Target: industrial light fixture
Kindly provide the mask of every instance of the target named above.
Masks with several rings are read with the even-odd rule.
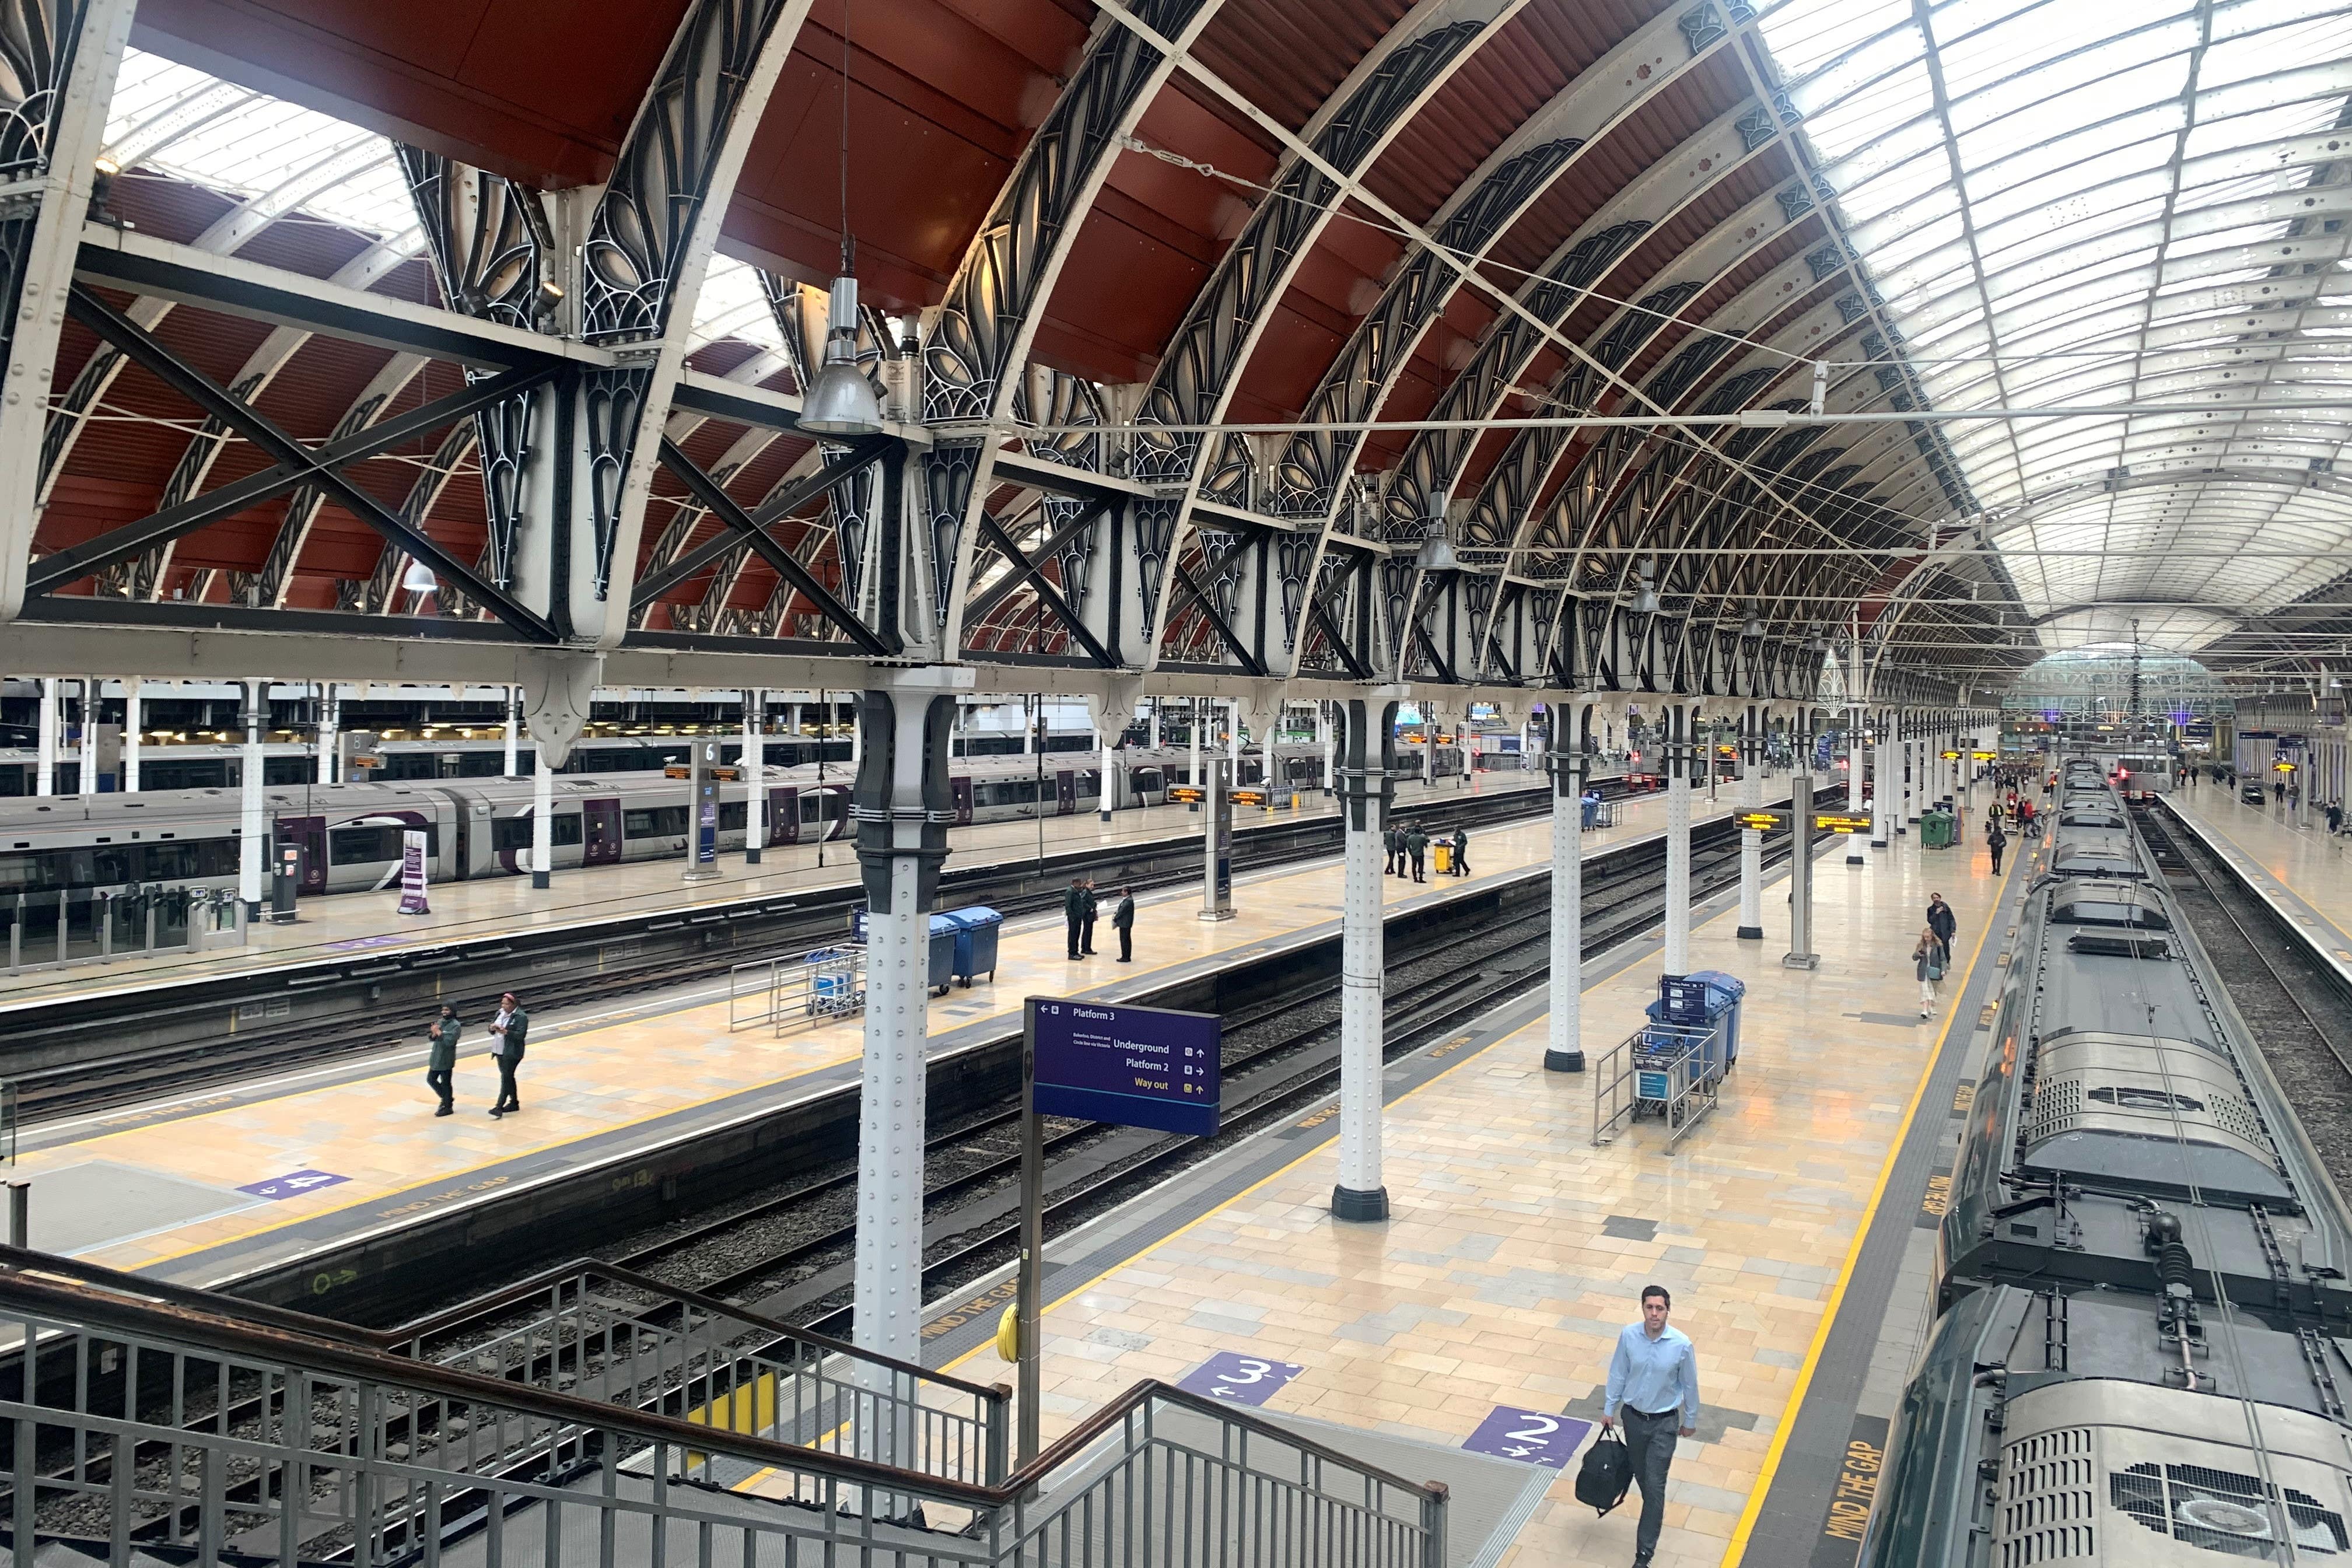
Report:
[[[1655,566],[1654,558],[1643,558],[1638,564],[1638,587],[1633,608],[1634,613],[1643,615],[1655,614],[1660,605],[1654,580]]]
[[[1760,640],[1764,635],[1765,629],[1759,612],[1759,606],[1752,600],[1746,605],[1746,616],[1741,634],[1743,637],[1752,640]]]
[[[848,223],[850,52],[850,7],[845,0],[843,17],[842,109],[839,163],[841,229],[839,271],[832,285],[824,363],[805,391],[799,427],[814,434],[838,437],[861,437],[880,432],[883,416],[877,392],[856,362],[857,287],[854,272],[854,241]]]
[[[404,591],[421,594],[433,594],[438,591],[438,580],[432,569],[421,561],[412,558],[404,571],[401,584]]]

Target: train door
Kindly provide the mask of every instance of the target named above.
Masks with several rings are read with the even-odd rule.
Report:
[[[586,800],[582,803],[583,835],[583,865],[593,866],[617,863],[622,859],[623,841],[621,804],[616,797],[599,800]]]
[[[1055,774],[1055,790],[1056,816],[1075,815],[1076,801],[1076,775],[1073,770],[1060,770]]]
[[[293,817],[279,816],[276,825],[276,842],[281,846],[293,846],[300,851],[300,876],[298,887],[298,896],[321,895],[327,890],[328,867],[326,827],[324,816]]]
[[[974,792],[972,779],[968,775],[957,775],[950,778],[952,804],[955,815],[955,826],[971,826],[973,821]]]
[[[769,821],[768,843],[772,845],[794,845],[800,841],[801,818],[800,792],[797,788],[782,788],[770,791],[767,796]]]

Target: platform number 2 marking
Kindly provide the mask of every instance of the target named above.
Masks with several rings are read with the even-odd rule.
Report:
[[[1496,1406],[1462,1446],[1469,1451],[1557,1469],[1563,1468],[1592,1429],[1591,1422],[1515,1407]]]

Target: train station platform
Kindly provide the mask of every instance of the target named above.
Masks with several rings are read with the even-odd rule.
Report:
[[[506,876],[439,884],[429,889],[430,914],[402,916],[397,889],[302,899],[293,923],[254,923],[242,944],[228,937],[201,952],[176,947],[58,969],[28,963],[15,976],[0,971],[0,1005],[87,995],[91,988],[180,980],[467,942],[652,915],[679,914],[763,898],[788,898],[851,887],[858,880],[855,842],[848,838],[766,848],[760,866],[746,865],[740,852],[721,856],[711,879],[684,882],[684,860],[673,858],[554,872],[549,890],[533,890],[528,877]],[[1202,817],[1180,805],[1118,810],[1107,823],[1092,813],[1045,818],[1042,837],[1037,818],[975,824],[950,830],[953,864],[961,868],[1024,861],[1037,856],[1110,850],[1197,834]],[[1542,789],[1542,774],[1521,771],[1399,784],[1400,805],[1478,800]],[[1236,830],[1329,818],[1337,814],[1333,799],[1312,791],[1279,795],[1272,808],[1236,808]]]
[[[2234,788],[2207,781],[2167,795],[2167,802],[2200,833],[2210,846],[2248,877],[2253,886],[2339,964],[2352,965],[2352,889],[2345,874],[2352,860],[2352,839],[2326,834],[2324,815],[2311,808],[2295,814],[2274,803],[2258,805],[2238,800]]]
[[[1825,843],[1815,864],[1816,971],[1781,968],[1790,931],[1782,873],[1765,899],[1766,942],[1738,942],[1736,894],[1695,910],[1692,960],[1747,982],[1740,1055],[1719,1109],[1670,1152],[1654,1120],[1593,1146],[1593,1076],[1546,1073],[1543,1001],[1503,1006],[1469,1031],[1389,1068],[1383,1173],[1394,1214],[1384,1225],[1345,1225],[1329,1214],[1339,1150],[1328,1114],[1314,1110],[1047,1247],[1046,1437],[1142,1376],[1215,1388],[1408,1475],[1454,1478],[1447,1561],[1504,1568],[1576,1568],[1631,1561],[1639,1497],[1602,1520],[1572,1498],[1576,1456],[1595,1434],[1612,1342],[1649,1282],[1674,1292],[1674,1321],[1696,1341],[1705,1414],[1675,1458],[1659,1568],[1851,1563],[1894,1403],[1927,1318],[1935,1166],[1954,1141],[1955,1078],[1985,1041],[1978,1029],[2026,868],[1996,881],[1981,847],[1928,851],[1915,835],[1852,868]],[[1593,1058],[1634,1029],[1655,992],[1659,944],[1653,940],[1594,958],[1584,971],[1584,1047]],[[928,1330],[942,1363],[984,1380],[1004,1372],[986,1344],[1007,1291],[1001,1283],[949,1307]],[[1910,953],[1932,890],[1956,910],[1958,967],[1933,1017],[1922,1019]]]
[[[205,1286],[286,1267],[309,1254],[601,1160],[618,1159],[856,1081],[863,1028],[856,1017],[778,1033],[763,1026],[732,1030],[723,988],[534,1016],[519,1117],[488,1118],[497,1083],[483,1018],[473,1018],[457,1073],[457,1115],[438,1119],[422,1078],[427,1009],[416,1017],[417,1047],[33,1126],[23,1134],[16,1174],[30,1181],[36,1247]],[[1343,872],[1336,856],[1302,868],[1273,868],[1238,880],[1234,920],[1200,921],[1198,886],[1140,899],[1135,966],[1120,967],[1106,909],[1096,956],[1071,963],[1058,915],[1013,921],[1003,934],[994,979],[932,999],[929,1027],[935,1054],[1016,1026],[1024,996],[1041,993],[1121,997],[1338,926]],[[1435,899],[1549,860],[1549,816],[1473,835],[1470,878],[1388,879],[1391,907]],[[1622,807],[1617,826],[1583,835],[1588,855],[1660,831],[1664,797],[1647,795]],[[1696,821],[1728,813],[1734,791],[1694,802]]]

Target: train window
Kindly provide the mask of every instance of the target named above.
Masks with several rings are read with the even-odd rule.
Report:
[[[747,804],[743,802],[721,802],[719,811],[719,828],[723,831],[740,831],[744,829],[747,822]]]
[[[494,850],[529,850],[533,843],[533,817],[513,816],[496,820],[493,825],[492,847]],[[576,810],[567,814],[559,810],[552,814],[551,837],[553,846],[578,845],[582,842],[582,818]]]
[[[332,865],[382,863],[400,859],[404,849],[404,836],[408,829],[401,826],[373,826],[335,828],[330,832],[330,858]],[[437,854],[437,828],[433,825],[426,825],[428,856]]]
[[[189,880],[234,874],[238,866],[237,841],[228,838],[157,843],[144,847],[142,880]]]
[[[687,831],[688,811],[685,805],[624,811],[625,836],[630,838],[683,836]]]

